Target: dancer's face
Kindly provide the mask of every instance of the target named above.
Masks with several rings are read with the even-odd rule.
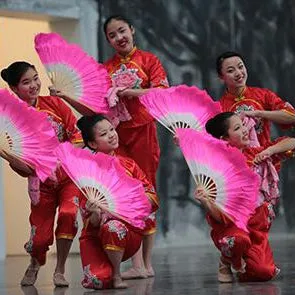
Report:
[[[121,20],[117,20],[113,19],[108,24],[106,30],[106,35],[107,39],[112,47],[121,55],[125,56],[132,51],[134,45],[133,36],[135,32],[134,28],[127,23]]]
[[[99,152],[107,153],[108,154],[112,152],[116,149],[117,149],[119,144],[118,141],[118,135],[113,125],[107,120],[104,120],[97,122],[93,128],[94,136],[94,141],[90,142],[89,141],[89,146],[96,151]]]
[[[229,90],[233,90],[237,89],[242,88],[246,85],[247,77],[247,70],[244,63],[240,57],[236,56],[232,57],[230,57],[225,59],[222,64],[221,69],[221,75],[219,76],[224,82]]]
[[[250,141],[249,140],[249,134],[248,129],[244,126],[240,117],[236,115],[234,115],[228,119],[228,126],[229,126],[228,130],[228,134],[224,139],[228,141],[231,145],[236,147],[240,149],[245,147],[249,145]]]
[[[22,100],[25,101],[30,104],[34,102],[35,102],[39,95],[41,87],[41,82],[39,78],[38,74],[33,68],[29,68],[22,76],[17,86],[12,86],[11,88],[14,93]]]

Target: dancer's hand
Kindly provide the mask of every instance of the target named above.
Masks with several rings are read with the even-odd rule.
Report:
[[[52,85],[53,86],[49,86],[48,88],[51,96],[57,96],[61,98],[66,99],[68,98],[63,92],[57,89]]]
[[[270,147],[266,149],[261,152],[255,156],[254,162],[255,164],[259,164],[265,160],[265,159],[269,158],[273,155],[272,148]]]
[[[179,147],[179,139],[177,135],[175,133],[173,136],[173,141],[175,145]]]
[[[87,211],[91,212],[92,213],[90,216],[90,221],[93,225],[98,227],[102,226],[105,222],[106,220],[105,215],[99,206],[94,202],[87,200],[85,207],[86,207]]]
[[[88,200],[87,201],[85,206],[87,211],[94,213],[100,214],[101,213],[101,209],[100,208],[97,204],[98,203]]]
[[[196,188],[195,193],[195,200],[200,201],[202,204],[207,198],[208,200],[208,197],[205,192],[203,188]]]
[[[240,113],[240,115],[242,118],[246,116],[254,118],[256,117],[260,117],[261,115],[261,111],[259,110],[255,110],[251,111],[244,111]]]
[[[0,153],[0,157],[1,157],[8,161],[12,169],[19,174],[24,177],[27,177],[31,175],[34,175],[34,170],[29,166],[22,161],[11,155],[5,151],[1,149]]]

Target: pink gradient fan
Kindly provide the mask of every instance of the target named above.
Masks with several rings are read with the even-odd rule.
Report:
[[[247,166],[245,157],[238,149],[231,147],[224,141],[214,138],[204,132],[200,132],[190,129],[178,129],[176,133],[179,139],[179,144],[193,176],[196,182],[198,188],[202,188],[209,197],[220,209],[231,217],[235,223],[237,227],[247,231],[247,223],[250,216],[254,211],[258,204],[259,192],[259,177]]]
[[[105,98],[111,85],[111,80],[105,67],[97,62],[83,51],[78,45],[68,43],[56,33],[51,33],[47,34],[41,33],[35,37],[35,48],[41,61],[45,67],[48,75],[55,89],[62,92],[68,97],[78,103],[90,109],[95,112],[102,113],[107,113],[109,109],[107,102]]]
[[[74,147],[68,143],[63,143],[58,148],[56,152],[62,166],[73,181],[80,189],[86,198],[96,203],[102,209],[138,228],[144,228],[145,224],[144,220],[148,217],[151,212],[151,205],[145,193],[142,183],[138,180],[128,176],[116,157],[107,155],[102,153],[93,154],[88,150],[79,149]]]
[[[204,130],[204,126],[208,119],[221,112],[221,108],[219,102],[214,102],[205,90],[201,90],[194,86],[190,87],[185,85],[180,85],[164,89],[158,88],[152,89],[146,94],[140,97],[140,101],[145,106],[152,116],[170,131],[174,134],[177,128],[191,128],[199,131]]]
[[[41,181],[45,181],[47,177],[51,176],[56,167],[57,159],[53,152],[59,143],[54,131],[48,119],[46,114],[39,112],[14,96],[8,90],[2,89],[0,91],[0,150],[1,150],[18,159],[35,169],[37,174]]]

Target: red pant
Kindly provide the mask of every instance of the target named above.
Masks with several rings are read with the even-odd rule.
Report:
[[[156,125],[153,121],[145,125],[133,128],[121,128],[119,124],[117,130],[119,137],[119,143],[120,141],[118,152],[121,156],[126,156],[133,159],[145,173],[149,181],[156,187],[156,174],[159,162],[160,154],[160,150],[158,141],[157,136],[157,132]]]
[[[138,233],[133,231],[125,224],[117,220],[109,220],[100,228],[94,227],[89,223],[87,227],[83,229],[80,239],[80,253],[82,262],[84,277],[82,283],[83,287],[93,289],[101,289],[110,288],[112,285],[112,266],[105,251],[106,250],[119,251],[123,251],[123,261],[128,259],[136,253],[140,246],[143,237]]]
[[[277,268],[274,262],[273,254],[268,239],[269,231],[274,214],[272,206],[270,203],[264,203],[263,205],[256,209],[255,215],[249,220],[248,226],[250,234],[250,238],[252,242],[251,246],[245,254],[244,258],[246,262],[246,272],[243,274],[239,274],[239,280],[243,282],[252,281],[265,281],[270,280],[274,277]]]
[[[269,244],[268,237],[272,213],[269,203],[265,203],[256,209],[254,216],[251,217],[248,223],[249,234],[239,229],[234,225],[225,226],[213,221],[210,217],[210,223],[212,227],[211,236],[216,246],[221,252],[223,260],[230,262],[235,269],[241,269],[241,258],[243,258],[246,263],[246,273],[239,273],[239,280],[244,282],[249,281],[266,281],[272,279],[276,271],[272,251]]]
[[[25,249],[32,257],[36,258],[40,265],[44,265],[46,261],[46,253],[51,245],[53,244],[54,221],[57,207],[60,209],[58,211],[57,226],[55,233],[57,239],[63,238],[72,240],[75,236],[77,232],[78,226],[76,219],[79,205],[79,199],[78,199],[80,192],[79,190],[64,172],[59,170],[57,173],[58,182],[54,182],[49,180],[40,185],[40,198],[39,203],[35,205],[31,204],[30,225],[31,223],[31,233],[29,241],[25,245]]]

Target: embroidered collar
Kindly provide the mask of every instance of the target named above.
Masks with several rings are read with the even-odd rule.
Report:
[[[122,55],[117,54],[119,58],[121,63],[125,63],[129,62],[131,58],[134,54],[136,52],[137,48],[135,45],[132,50],[125,56],[120,56]]]
[[[241,94],[236,95],[231,93],[227,90],[227,93],[232,96],[234,97],[234,101],[237,102],[238,102],[244,99],[245,97],[245,95],[244,95],[247,88],[246,86],[245,86],[240,93]]]

